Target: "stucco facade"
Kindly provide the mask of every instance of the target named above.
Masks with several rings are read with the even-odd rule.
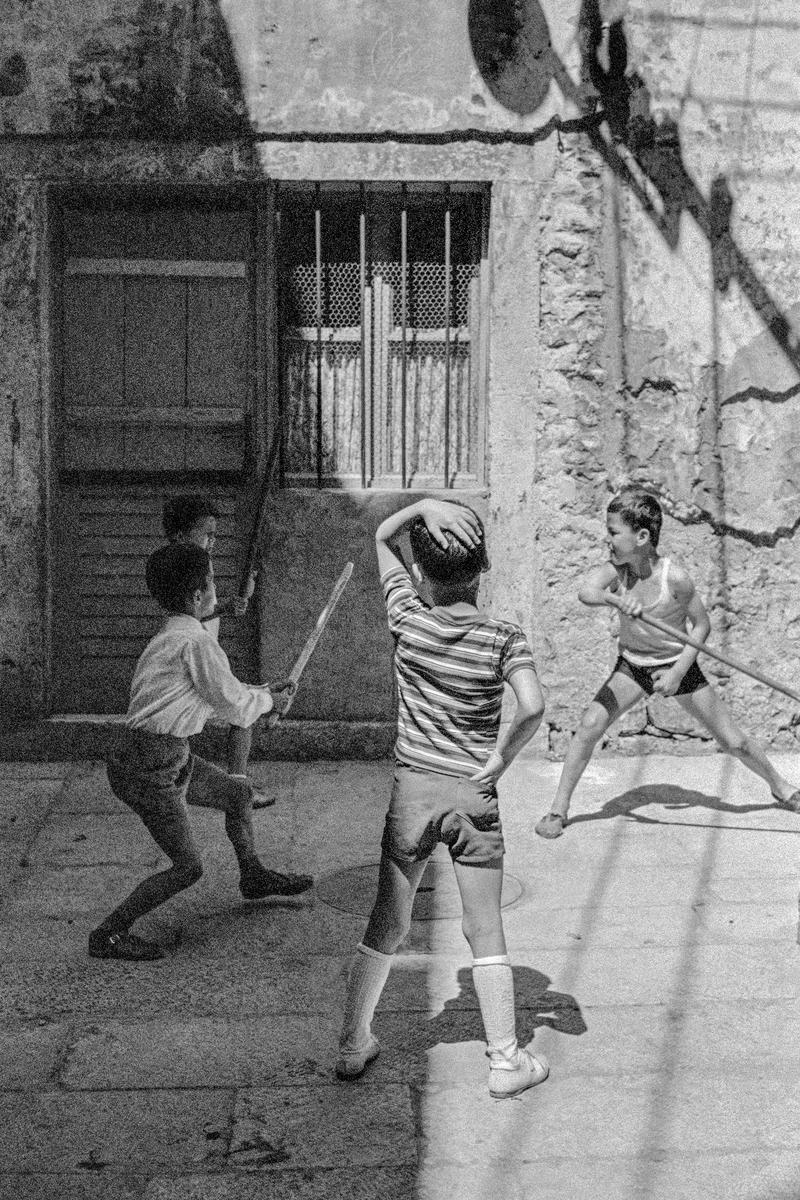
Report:
[[[291,181],[484,183],[490,185],[485,475],[469,494],[487,517],[493,564],[486,591],[487,606],[518,621],[530,635],[549,702],[538,747],[558,755],[580,711],[612,659],[611,618],[577,605],[576,577],[603,558],[604,504],[618,484],[632,479],[654,487],[665,508],[664,551],[687,563],[709,605],[715,644],[792,684],[800,625],[797,481],[800,474],[800,203],[797,199],[800,23],[793,4],[686,0],[500,4],[486,0],[415,3],[171,0],[100,0],[91,6],[12,2],[0,33],[0,695],[6,716],[40,716],[52,711],[53,589],[54,533],[53,406],[60,351],[52,309],[53,199],[64,186],[247,185]],[[358,564],[348,605],[307,676],[283,750],[376,753],[391,745],[389,646],[371,573],[370,534],[380,514],[408,493],[285,491],[275,498],[277,536],[260,593],[263,654],[282,665],[319,606],[319,590],[347,556]],[[796,707],[784,696],[711,664],[709,671],[746,725],[777,747],[795,745]],[[633,711],[611,741],[619,748],[698,746],[678,707],[656,700]]]

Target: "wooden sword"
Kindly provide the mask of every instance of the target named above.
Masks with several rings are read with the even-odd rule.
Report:
[[[325,605],[318,618],[315,626],[305,643],[287,678],[293,684],[295,689],[290,698],[288,706],[281,715],[285,716],[291,706],[300,679],[348,583],[353,571],[354,562],[347,562],[335,584]],[[269,714],[267,718],[267,727],[274,727],[279,718],[279,714]]]

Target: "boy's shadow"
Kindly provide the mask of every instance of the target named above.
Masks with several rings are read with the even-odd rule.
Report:
[[[640,813],[636,809],[656,804],[670,811],[698,809],[737,814],[774,810],[775,803],[755,804],[729,804],[719,797],[671,784],[650,784],[633,788],[609,800],[599,810],[570,817],[569,826],[587,822],[625,817],[643,824],[664,825],[706,825],[706,822],[687,822],[667,821]],[[715,825],[714,828],[745,828],[749,831],[781,832],[762,828],[756,829],[752,826],[727,826]]]
[[[416,1075],[424,1067],[427,1052],[438,1046],[485,1041],[485,1036],[470,967],[459,968],[457,976],[459,991],[457,996],[446,1001],[441,1012],[427,1022],[417,1022],[415,1012],[402,1022],[402,1031],[397,1030],[394,1035],[403,1044],[392,1047],[391,1054],[406,1058],[407,1066],[404,1074]],[[525,1046],[533,1039],[537,1028],[548,1027],[560,1033],[577,1036],[588,1030],[579,1005],[574,996],[550,989],[550,978],[538,970],[514,965],[513,969],[517,1036],[519,1046]],[[395,1038],[385,1029],[381,1031],[380,1017],[375,1031],[387,1046]]]

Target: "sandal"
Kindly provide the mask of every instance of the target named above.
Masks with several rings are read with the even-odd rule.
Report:
[[[567,819],[559,813],[549,812],[539,821],[535,827],[535,833],[547,839],[554,839],[560,836],[563,832],[566,825]]]
[[[776,805],[781,808],[800,815],[800,790],[795,790],[788,799],[783,800],[773,795]]]

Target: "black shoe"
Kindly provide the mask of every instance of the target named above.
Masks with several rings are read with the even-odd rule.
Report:
[[[252,900],[275,896],[284,896],[300,894],[313,887],[313,877],[306,875],[283,874],[267,869],[259,864],[258,868],[242,874],[240,881],[240,890],[245,899]]]
[[[276,801],[276,797],[267,795],[261,788],[253,785],[252,802],[253,811],[257,811],[274,805]]]
[[[149,961],[161,959],[165,956],[163,949],[155,943],[149,942],[129,932],[111,933],[101,929],[96,929],[89,934],[89,954],[93,957],[105,959],[115,959],[133,961]]]

